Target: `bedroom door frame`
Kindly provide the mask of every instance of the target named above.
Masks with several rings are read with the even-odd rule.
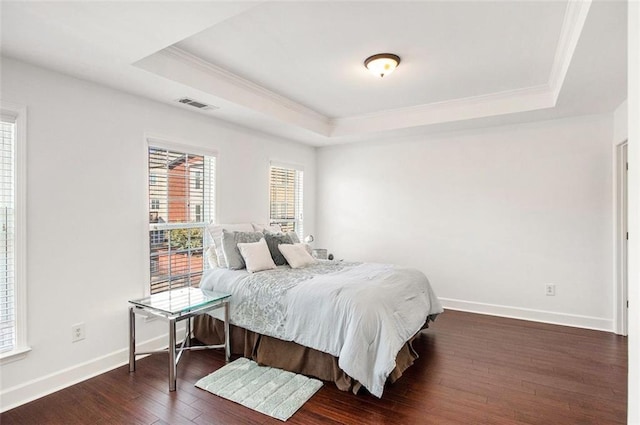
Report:
[[[616,249],[615,268],[615,292],[614,303],[615,333],[626,336],[628,333],[628,152],[627,141],[626,140],[616,146],[616,177],[615,182],[616,186],[615,190],[616,198],[616,230],[615,245]]]

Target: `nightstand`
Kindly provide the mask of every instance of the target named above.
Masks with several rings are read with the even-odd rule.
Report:
[[[134,373],[136,356],[161,352],[169,352],[169,391],[175,391],[176,387],[177,365],[181,357],[183,350],[196,350],[214,348],[225,348],[225,359],[228,363],[230,359],[229,312],[229,302],[230,294],[208,291],[190,287],[172,290],[152,295],[145,298],[128,301],[131,305],[129,309],[130,346],[129,355],[129,371]],[[225,344],[189,347],[189,340],[191,332],[190,319],[195,316],[215,310],[220,308],[224,308],[224,326]],[[167,349],[148,352],[136,352],[135,332],[136,333],[135,315],[142,315],[148,317],[159,317],[169,322],[169,343]],[[176,323],[186,319],[186,331],[185,340],[176,348]]]

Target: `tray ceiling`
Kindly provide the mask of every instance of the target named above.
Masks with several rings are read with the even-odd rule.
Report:
[[[616,107],[626,97],[626,3],[613,1],[516,1],[402,2],[364,1],[261,2],[2,2],[2,54],[175,105],[178,98],[187,97],[218,107],[199,113],[317,146],[423,132],[544,119],[574,114],[599,113]],[[373,76],[361,64],[366,57],[383,51],[401,55],[402,62],[394,73],[382,79]]]

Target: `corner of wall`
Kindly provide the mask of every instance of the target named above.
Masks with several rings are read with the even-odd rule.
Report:
[[[618,145],[624,142],[628,139],[628,104],[627,99],[617,107],[613,113],[613,144]]]

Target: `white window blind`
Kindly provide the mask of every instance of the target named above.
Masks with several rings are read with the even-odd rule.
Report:
[[[0,353],[11,351],[16,347],[16,297],[15,252],[15,133],[16,127],[15,120],[9,117],[2,116],[0,123],[0,227]]]
[[[149,165],[149,224],[151,287],[151,294],[187,286],[197,286],[207,263],[203,261],[204,232],[206,224],[214,219],[215,203],[215,175],[216,157],[194,154],[156,147],[149,147],[148,157]]]
[[[270,222],[280,224],[284,232],[291,231],[295,231],[302,240],[303,238],[303,171],[298,169],[272,165],[270,168]]]

